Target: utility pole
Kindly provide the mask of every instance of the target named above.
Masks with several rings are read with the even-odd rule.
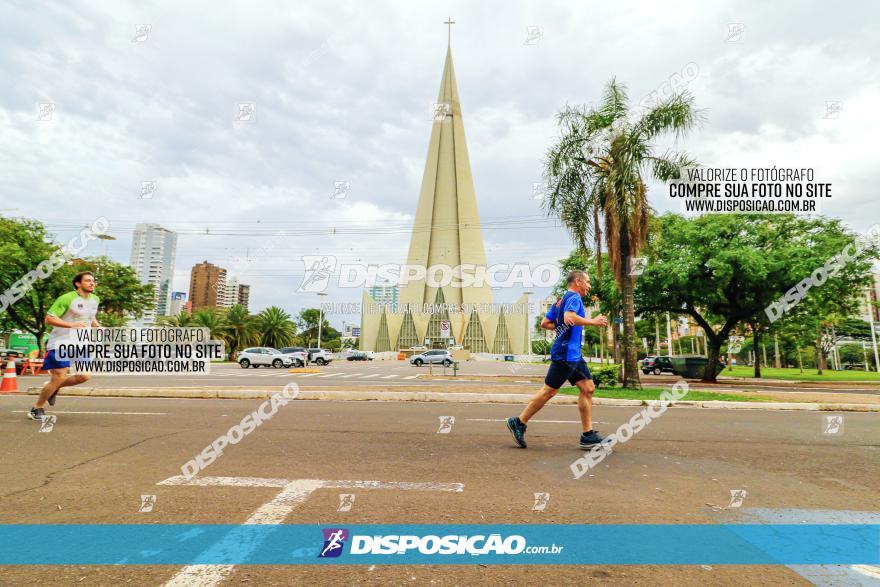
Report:
[[[874,325],[873,314],[873,310],[870,293],[868,289],[867,294],[868,310],[870,331],[871,335],[875,364],[875,370],[880,372],[880,356],[878,356],[878,350],[877,339]]]
[[[319,300],[319,314],[318,335],[317,348],[321,348],[321,336],[322,332],[323,312],[323,303]],[[324,292],[319,292],[317,296],[322,297],[329,295]]]

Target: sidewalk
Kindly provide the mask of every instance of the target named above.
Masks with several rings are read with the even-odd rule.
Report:
[[[530,390],[514,389],[497,389],[475,393],[469,388],[453,388],[442,391],[402,390],[389,391],[386,387],[340,388],[300,389],[297,399],[305,400],[453,402],[458,403],[503,403],[522,404],[527,403],[532,394]],[[221,399],[263,399],[281,391],[279,387],[213,387],[169,388],[109,388],[77,387],[64,390],[64,395],[71,396],[115,397],[142,397]],[[766,410],[844,411],[865,412],[880,412],[880,397],[870,397],[871,402],[854,402],[842,401],[841,394],[827,395],[819,401],[742,402],[730,401],[678,401],[675,406],[697,408]],[[658,400],[638,400],[607,398],[594,398],[595,405],[626,406],[645,406],[654,404]],[[552,401],[557,404],[576,404],[577,397],[559,394]],[[38,395],[39,387],[26,390],[28,395]]]

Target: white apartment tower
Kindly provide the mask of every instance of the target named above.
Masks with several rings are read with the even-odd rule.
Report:
[[[156,293],[156,309],[146,313],[142,319],[143,324],[154,324],[158,316],[164,316],[170,314],[170,300],[176,250],[177,234],[156,224],[144,223],[138,223],[135,227],[132,243],[130,264],[134,269],[142,283],[154,285]]]

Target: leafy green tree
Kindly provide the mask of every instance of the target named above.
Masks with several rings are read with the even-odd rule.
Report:
[[[305,345],[311,345],[312,340],[317,345],[318,337],[318,324],[320,316],[320,310],[316,308],[309,308],[303,310],[299,313],[297,323],[301,333],[300,335]],[[331,327],[325,315],[323,319],[321,327],[321,343],[328,348],[335,345],[330,343],[341,337],[341,332]]]
[[[624,375],[623,387],[639,387],[639,377],[635,339],[634,281],[630,271],[630,259],[639,255],[647,239],[650,214],[645,177],[665,181],[680,177],[682,167],[695,165],[695,161],[685,154],[672,153],[656,154],[653,143],[667,133],[683,134],[696,126],[700,117],[687,93],[676,94],[638,116],[632,117],[626,87],[612,79],[607,85],[598,108],[592,109],[566,107],[559,115],[560,137],[548,153],[545,173],[549,189],[543,205],[549,214],[557,216],[570,233],[579,252],[585,252],[591,236],[600,242],[599,233],[603,227],[610,268],[620,292],[623,326]],[[597,247],[597,258],[602,250]]]
[[[43,349],[43,338],[48,329],[44,321],[48,308],[56,298],[73,288],[71,283],[62,272],[57,269],[44,278],[37,277],[31,280],[26,276],[35,277],[34,270],[61,248],[51,243],[51,236],[40,222],[31,220],[0,217],[0,257],[3,261],[0,265],[0,294],[4,295],[0,309],[4,312],[6,324],[34,335],[41,350]],[[30,281],[29,285],[23,281]]]
[[[225,312],[225,319],[224,332],[230,357],[234,356],[238,350],[255,344],[259,339],[255,317],[249,314],[248,310],[240,304],[235,304]]]
[[[131,268],[104,257],[68,260],[75,252],[65,255],[40,222],[24,219],[0,218],[0,254],[5,261],[0,265],[0,292],[4,292],[5,320],[8,326],[32,333],[42,349],[44,336],[48,328],[45,322],[46,312],[57,297],[72,290],[72,278],[78,271],[93,271],[97,280],[96,293],[101,300],[99,322],[111,326],[123,326],[127,316],[139,317],[154,306],[153,286],[141,284]]]
[[[156,305],[154,285],[141,283],[135,271],[132,267],[114,261],[108,257],[102,257],[78,259],[70,266],[63,269],[63,275],[71,280],[75,274],[81,271],[90,271],[94,273],[97,285],[95,293],[100,297],[100,309],[106,322],[99,320],[100,324],[119,326],[124,326],[128,320],[141,318],[147,310],[152,310]]]
[[[261,311],[256,317],[256,328],[260,335],[262,345],[274,348],[280,348],[290,345],[293,341],[296,335],[296,326],[292,320],[290,315],[282,309],[276,306],[272,306]]]
[[[639,312],[666,312],[691,316],[706,333],[708,345],[709,365],[704,375],[704,381],[715,381],[717,360],[722,346],[738,324],[745,323],[763,330],[769,322],[766,308],[841,250],[853,237],[838,220],[826,218],[803,218],[788,214],[773,215],[711,214],[689,219],[670,213],[660,217],[660,231],[650,237],[648,248],[649,261],[636,289],[636,304]],[[875,251],[867,250],[823,285],[810,291],[791,314],[787,313],[780,321],[823,319],[834,297],[836,307],[845,309],[849,300],[860,291]],[[758,347],[755,356],[761,355]]]
[[[840,346],[838,349],[840,360],[843,365],[865,365],[865,350],[861,344],[846,344]]]

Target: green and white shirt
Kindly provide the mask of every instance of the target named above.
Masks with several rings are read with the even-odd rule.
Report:
[[[84,322],[89,328],[98,313],[99,299],[96,295],[90,293],[88,297],[82,297],[74,290],[58,298],[49,309],[47,314],[54,316],[68,322]],[[72,329],[56,326],[51,329],[47,342],[47,350],[56,349],[59,341],[66,339],[69,335]]]

